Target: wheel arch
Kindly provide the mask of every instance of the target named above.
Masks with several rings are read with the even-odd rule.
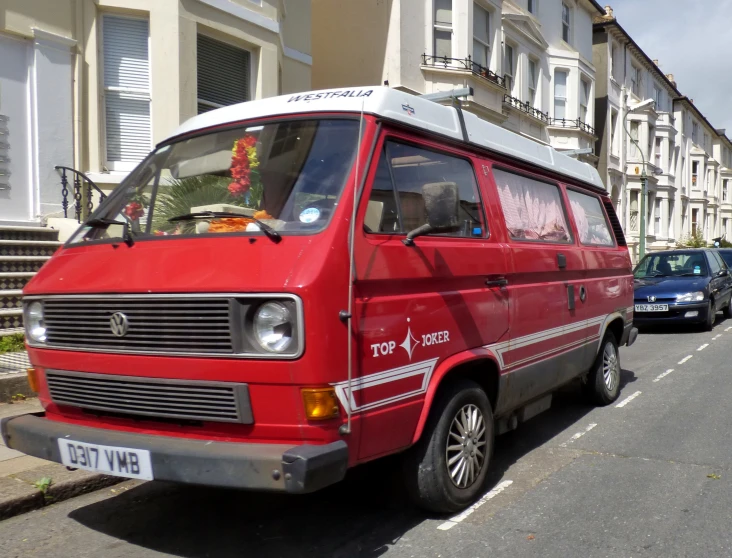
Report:
[[[500,368],[496,356],[488,349],[476,349],[451,356],[438,365],[430,381],[425,397],[422,409],[412,440],[412,444],[416,443],[421,437],[433,406],[437,394],[448,385],[460,379],[469,379],[476,382],[487,394],[493,411],[495,412],[498,397]]]
[[[607,332],[610,331],[614,336],[618,345],[620,345],[626,324],[626,318],[619,312],[615,312],[609,315],[608,315],[603,324],[603,326],[600,332],[596,354],[599,354],[599,350],[601,349],[601,344]]]

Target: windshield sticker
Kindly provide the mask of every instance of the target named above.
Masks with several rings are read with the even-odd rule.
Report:
[[[302,101],[306,102],[323,99],[343,97],[355,98],[362,97],[369,97],[373,93],[373,89],[367,90],[341,90],[317,93],[313,94],[295,95],[289,98],[288,103]]]
[[[310,207],[305,209],[300,213],[299,218],[300,221],[307,224],[312,223],[318,220],[320,216],[320,210],[314,207]]]
[[[694,266],[694,271],[693,269],[694,274],[701,274],[701,270],[700,266],[696,265],[698,266]]]

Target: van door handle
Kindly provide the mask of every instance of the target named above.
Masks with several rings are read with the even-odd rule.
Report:
[[[498,278],[500,279],[490,280],[486,280],[484,284],[488,287],[497,287],[502,288],[507,287],[508,283],[507,279],[503,278]]]

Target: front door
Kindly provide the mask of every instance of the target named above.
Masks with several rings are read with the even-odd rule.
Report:
[[[492,232],[476,179],[475,160],[468,155],[425,141],[418,142],[395,132],[386,137],[377,151],[364,195],[356,231],[356,300],[360,373],[353,399],[362,429],[359,458],[363,459],[409,446],[422,406],[422,402],[432,374],[439,362],[448,356],[505,339],[508,331],[509,310],[507,290],[500,285],[506,273],[506,247],[498,242]],[[422,187],[428,183],[456,183],[460,194],[460,230],[446,235],[429,235],[416,238],[413,245],[404,245],[406,233],[426,224]]]
[[[29,73],[30,45],[25,41],[0,35],[0,221],[21,222],[31,221],[33,217],[32,200],[32,189],[33,179],[31,173],[29,85]]]

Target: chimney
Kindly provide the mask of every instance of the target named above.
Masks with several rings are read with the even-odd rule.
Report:
[[[613,9],[611,6],[607,5],[604,7],[606,14],[606,16],[610,18],[614,18]]]
[[[675,87],[677,87],[677,84],[674,78],[674,75],[672,74],[667,74],[666,77],[672,84]]]
[[[653,65],[659,66],[659,61],[658,59],[654,59],[651,61],[655,64]]]

